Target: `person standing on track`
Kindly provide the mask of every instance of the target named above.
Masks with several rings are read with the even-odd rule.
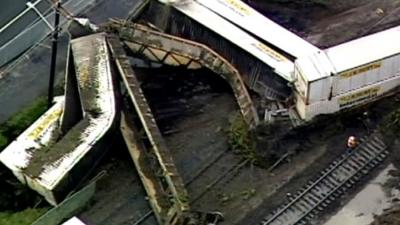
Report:
[[[347,140],[347,152],[350,153],[358,146],[358,141],[355,136],[349,136]]]

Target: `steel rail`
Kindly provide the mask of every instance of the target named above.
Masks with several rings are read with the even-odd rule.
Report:
[[[328,199],[335,199],[333,196],[338,190],[348,184],[351,186],[361,178],[356,176],[368,167],[368,171],[373,168],[383,161],[385,157],[389,154],[387,151],[387,147],[376,135],[371,135],[372,139],[364,141],[357,151],[346,155],[338,161],[334,161],[323,173],[317,180],[312,182],[308,187],[282,208],[280,209],[269,218],[265,218],[265,220],[260,222],[263,225],[270,225],[280,217],[285,215],[286,212],[296,204],[300,203],[303,199],[305,203],[304,208],[291,210],[294,212],[299,212],[299,218],[295,218],[295,221],[288,222],[287,224],[296,224],[300,222],[323,203],[329,204]],[[316,193],[312,193],[313,190],[317,190],[318,185],[322,186],[322,193],[318,190]],[[334,178],[329,181],[328,178]],[[338,175],[334,175],[336,171]],[[304,197],[309,196],[309,199]]]

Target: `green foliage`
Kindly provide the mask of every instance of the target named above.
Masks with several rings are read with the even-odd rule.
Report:
[[[390,118],[389,124],[388,125],[394,129],[394,131],[398,132],[400,129],[400,109],[397,110],[391,113]]]
[[[37,209],[33,209],[29,208],[22,211],[14,213],[15,212],[0,212],[0,224],[3,225],[29,225],[31,224],[48,210],[45,208]]]
[[[47,107],[47,102],[45,98],[40,98],[35,100],[31,105],[23,109],[19,112],[14,115],[6,122],[0,125],[0,150],[4,148],[14,139],[20,134],[28,127],[39,117],[46,111]]]
[[[244,190],[239,192],[225,193],[219,193],[217,194],[217,198],[220,204],[222,205],[226,205],[235,200],[239,200],[240,199],[246,201],[255,196],[256,194],[256,190],[253,188],[247,188],[249,189],[244,189]]]
[[[236,152],[240,154],[247,160],[255,164],[258,164],[261,157],[256,153],[256,143],[251,132],[250,131],[248,126],[243,119],[241,115],[237,114],[232,118],[230,127],[228,133],[228,143],[231,149]]]
[[[249,189],[248,189],[241,192],[240,195],[241,195],[243,200],[247,200],[254,196],[255,196],[256,192],[257,191],[253,188]]]
[[[395,110],[389,114],[386,118],[384,118],[383,122],[380,128],[381,131],[387,135],[398,137],[400,136],[400,108],[396,110]]]
[[[7,146],[9,142],[7,137],[6,137],[2,134],[0,132],[0,149],[2,149],[6,146]]]

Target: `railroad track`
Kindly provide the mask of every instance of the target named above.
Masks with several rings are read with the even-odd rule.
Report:
[[[226,182],[231,180],[238,175],[243,167],[250,162],[247,160],[239,160],[229,167],[223,170],[223,172],[215,177],[211,178],[203,187],[199,187],[201,190],[192,197],[190,202],[191,204],[197,202],[201,198],[208,192],[216,185],[223,181]],[[199,186],[196,182],[203,174],[211,170],[220,170],[214,167],[220,162],[227,160],[227,156],[232,153],[228,150],[226,150],[221,152],[214,158],[210,160],[210,162],[196,172],[185,182],[185,186],[189,189],[192,186]],[[145,213],[138,219],[130,222],[129,224],[134,225],[139,225],[143,224],[148,221],[151,216],[153,216],[153,212],[154,211],[150,210]]]
[[[345,153],[332,163],[322,172],[317,179],[311,181],[304,187],[297,192],[294,196],[290,197],[289,201],[275,210],[260,223],[262,225],[302,225],[306,224],[331,203],[337,199],[350,188],[354,186],[362,177],[369,173],[372,169],[378,165],[387,157],[389,153],[386,146],[380,138],[375,133],[366,139],[362,139],[359,147],[351,153]]]

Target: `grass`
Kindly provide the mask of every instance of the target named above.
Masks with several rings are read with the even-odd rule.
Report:
[[[47,110],[47,102],[45,98],[39,98],[30,105],[14,115],[8,120],[0,125],[0,151],[5,148],[8,144],[24,131],[28,127]],[[21,211],[4,211],[0,212],[0,225],[29,225],[31,224],[48,210],[47,208],[40,208],[36,209],[28,208]],[[17,208],[24,204],[23,202],[32,200],[26,196],[30,196],[23,185],[19,183],[13,183],[9,181],[4,172],[1,177],[2,181],[0,189],[18,199],[1,199],[2,203],[0,206],[5,207],[8,205],[7,209],[12,209],[9,207],[13,206]]]
[[[379,129],[385,136],[387,140],[393,140],[400,137],[400,108],[399,108],[388,114],[390,115],[385,116],[381,124],[380,125]]]
[[[46,212],[49,210],[46,208],[35,209],[29,208],[22,211],[16,212],[0,212],[0,224],[3,225],[28,225],[32,224],[32,223]]]
[[[241,155],[245,159],[256,165],[259,165],[262,158],[257,154],[256,149],[256,143],[254,137],[250,131],[248,126],[240,114],[236,114],[231,120],[230,126],[228,132],[228,142],[230,149]]]
[[[19,112],[12,116],[9,120],[2,124],[0,124],[0,150],[4,149],[6,146],[20,134],[45,112],[47,108],[47,103],[46,98],[39,98],[30,105]]]

